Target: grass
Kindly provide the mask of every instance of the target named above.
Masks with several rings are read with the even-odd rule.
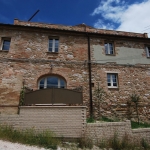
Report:
[[[95,121],[96,120],[92,117],[88,118],[87,118],[86,122],[89,123],[94,123]]]
[[[117,119],[111,119],[104,116],[101,116],[103,117],[99,117],[101,118],[97,120],[98,121],[111,122],[116,122],[120,121],[116,118]],[[87,118],[86,122],[87,120],[87,123],[92,123],[96,122],[96,120],[92,117],[88,118]]]
[[[98,120],[106,122],[118,122],[119,120],[117,118],[113,119],[108,118],[104,116],[103,116]]]
[[[130,137],[129,137],[126,133],[122,139],[120,139],[117,134],[118,133],[114,133],[114,136],[111,138],[107,140],[105,139],[101,140],[98,144],[99,148],[100,148],[104,149],[103,148],[107,149],[112,148],[114,150],[150,150],[150,146],[146,140],[142,139],[140,143],[139,143]]]
[[[36,133],[34,129],[29,129],[24,131],[20,130],[16,130],[9,126],[4,126],[0,125],[0,139],[13,142],[16,142],[29,145],[35,145],[41,147],[48,148],[57,149],[57,145],[59,144],[59,141],[51,131],[44,131],[41,133]]]
[[[131,121],[131,125],[132,129],[139,128],[150,128],[150,124],[146,123],[139,123],[138,125],[138,122]]]
[[[43,147],[47,149],[52,148],[50,149],[56,150],[58,145],[61,145],[60,139],[56,138],[54,134],[50,131],[47,130],[40,133],[38,133],[33,129],[28,129],[24,131],[22,130],[17,130],[10,126],[2,125],[0,125],[0,139],[5,141],[9,141],[15,143],[15,142],[24,144],[36,146]],[[89,148],[90,150],[93,146],[93,143],[91,139],[87,138],[86,136],[79,138],[77,142],[76,140],[77,146],[76,145],[75,149],[79,147],[84,149],[85,148]]]
[[[60,143],[60,140],[58,140],[53,132],[47,130],[40,133],[35,132],[35,130],[34,129],[30,129],[22,131],[23,130],[17,130],[10,126],[8,126],[0,125],[0,139],[13,142],[16,142],[29,145],[33,145],[46,148],[57,149],[57,147]],[[132,142],[135,140],[130,138],[126,134],[121,140],[116,133],[115,135],[111,138],[106,140],[106,138],[98,142],[100,143],[97,143],[100,148],[113,148],[113,150],[139,150],[143,149],[146,150],[150,150],[150,146],[145,139],[142,139],[141,142],[136,143]],[[93,141],[87,137],[82,136],[84,137],[80,138],[78,142],[77,142],[79,147],[82,148],[87,148],[91,149],[93,146]],[[145,123],[141,123],[139,124],[136,122],[131,121],[132,128],[143,128],[150,127],[150,124]],[[104,117],[102,117],[101,120],[104,121],[110,122],[114,122],[114,120]],[[87,122],[94,122],[96,121],[92,118],[89,118],[88,117]]]
[[[150,124],[146,123],[144,123],[138,122],[140,123],[132,121],[131,122],[131,127],[132,129],[141,128],[150,128]],[[120,121],[116,118],[117,119],[111,119],[104,116],[103,116],[99,119],[98,120],[98,121],[111,122],[117,122]],[[91,117],[90,117],[91,118],[87,118],[87,123],[93,123],[97,121],[93,118]]]

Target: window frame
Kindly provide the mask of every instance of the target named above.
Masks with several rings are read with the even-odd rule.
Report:
[[[109,55],[114,56],[115,54],[115,46],[114,42],[110,41],[105,41],[104,43],[105,55]],[[114,53],[112,55],[111,53],[111,47],[113,48],[112,52]],[[107,50],[105,45],[107,44],[107,48],[108,48]],[[110,48],[110,43],[112,45]]]
[[[56,77],[58,79],[58,83],[57,87],[49,87],[51,88],[62,88],[61,85],[61,80],[65,81],[64,82],[64,88],[66,88],[66,80],[65,79],[58,76],[52,75],[53,76],[48,76],[41,78],[38,82],[38,89],[44,89],[49,88],[47,87],[48,83],[47,85],[47,79],[52,77]],[[43,79],[44,81],[44,88],[40,88],[40,83]]]
[[[150,58],[150,46],[148,46],[150,45],[146,46],[146,54],[147,58]]]
[[[1,51],[9,51],[10,50],[11,38],[7,37],[3,37],[1,41]],[[4,43],[5,41],[9,41],[9,45],[6,45],[10,48],[7,49],[2,48],[4,47]]]
[[[57,37],[49,37],[48,42],[48,52],[53,53],[58,53],[59,51],[59,38]],[[56,40],[58,40],[58,46],[56,48]],[[50,42],[51,40],[52,42],[52,47],[50,47]],[[50,52],[50,48],[52,49]],[[58,51],[55,50],[58,49]]]
[[[107,73],[107,87],[110,88],[119,88],[118,75],[118,73]],[[110,82],[108,82],[108,75],[110,75]],[[113,77],[115,74],[115,78],[116,82],[113,81]],[[116,86],[114,86],[114,83],[116,83]],[[112,84],[109,86],[108,83]]]

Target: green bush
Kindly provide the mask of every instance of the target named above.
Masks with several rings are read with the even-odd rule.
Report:
[[[150,148],[150,146],[145,139],[142,139],[141,143],[142,147],[146,150],[149,150]]]
[[[118,122],[120,120],[116,118],[111,119],[104,116],[102,116],[99,120],[99,121],[110,122]]]
[[[86,122],[89,123],[94,123],[95,121],[96,120],[92,117],[88,118],[87,118]]]

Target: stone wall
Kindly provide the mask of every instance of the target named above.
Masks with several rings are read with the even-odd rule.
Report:
[[[116,64],[115,56],[109,56],[114,58],[112,63],[109,57],[109,64],[105,56],[104,59],[106,63],[100,63],[94,56],[94,46],[100,46],[104,56],[104,40],[114,40],[116,47],[116,53],[117,57],[120,47],[124,47],[123,51],[129,50],[130,48],[136,49],[140,51],[141,58],[147,59],[144,49],[145,45],[150,44],[149,39],[143,34],[105,30],[94,29],[84,25],[82,25],[71,27],[38,23],[24,22],[15,20],[15,25],[2,27],[0,29],[0,44],[2,44],[2,38],[7,37],[11,38],[10,51],[4,51],[0,50],[0,114],[17,114],[20,92],[24,82],[26,87],[34,90],[38,90],[38,84],[40,79],[45,76],[59,76],[65,79],[68,90],[81,86],[83,87],[83,105],[87,107],[87,116],[89,116],[90,105],[89,94],[89,84],[88,51],[88,42],[86,34],[80,31],[86,28],[86,32],[100,33],[96,35],[91,35],[90,40],[92,75],[93,112],[95,118],[99,118],[99,114],[108,117],[115,117],[123,120],[125,118],[136,120],[137,116],[136,117],[135,105],[132,103],[129,107],[127,103],[133,93],[140,95],[139,112],[140,120],[149,122],[150,118],[150,75],[150,64],[140,64],[140,61],[134,65],[124,64]],[[107,73],[114,73],[118,74],[118,81],[119,85],[118,88],[110,89],[107,85]],[[48,41],[50,37],[59,37],[59,52],[57,53],[48,52]],[[94,92],[98,87],[98,83],[101,88],[103,88],[106,94],[103,99],[101,105],[99,106]],[[26,26],[36,26],[36,28],[29,28]],[[122,36],[122,38],[117,37],[117,35]],[[143,37],[141,42],[138,41]],[[101,35],[106,33],[106,36]],[[142,42],[146,39],[147,42]],[[59,29],[61,30],[54,30]]]
[[[12,109],[12,105],[19,105],[19,97],[23,81],[25,84],[25,86],[31,89],[36,90],[38,89],[38,83],[40,78],[44,76],[56,75],[64,78],[66,82],[68,89],[73,89],[80,86],[83,87],[83,104],[89,107],[89,97],[88,93],[89,93],[88,75],[87,64],[85,64],[85,60],[88,58],[87,53],[87,39],[83,37],[73,36],[72,35],[60,34],[53,32],[33,32],[21,30],[12,30],[0,29],[0,37],[11,37],[10,51],[0,51],[0,67],[1,65],[0,74],[0,113],[14,114],[17,113],[17,107]],[[59,36],[59,53],[54,53],[48,52],[48,42],[49,36]],[[0,44],[2,42],[2,38],[1,40]]]
[[[16,129],[22,129],[33,128],[38,131],[42,131],[48,129],[56,134],[57,137],[64,137],[69,138],[67,137],[77,138],[81,137],[84,132],[86,124],[86,107],[80,106],[44,106],[38,106],[34,107],[30,106],[31,107],[20,107],[20,114],[18,115],[0,115],[0,124],[5,124],[10,125]]]
[[[142,139],[144,139],[148,142],[150,143],[150,128],[131,129],[131,125],[130,121],[125,121],[127,122],[114,122],[92,123],[88,123],[86,129],[85,136],[91,139],[96,143],[97,142],[99,142],[103,140],[108,140],[114,137],[114,134],[116,134],[119,139],[121,139],[125,137],[126,135],[126,139],[128,137],[132,142],[132,140],[136,142],[141,142]]]
[[[122,120],[126,119],[124,118],[131,119],[137,121],[137,115],[135,107],[135,103],[131,102],[131,98],[130,96],[135,93],[140,96],[140,99],[138,105],[138,109],[140,120],[140,121],[144,121],[149,122],[150,120],[150,111],[149,113],[150,105],[150,80],[149,69],[150,65],[136,65],[134,66],[109,64],[107,65],[98,64],[94,66],[92,66],[92,72],[93,70],[92,77],[93,75],[92,82],[93,82],[95,86],[93,88],[93,97],[94,113],[96,117],[100,117],[101,115],[106,116],[109,118],[118,118]],[[118,76],[118,88],[108,88],[107,83],[107,73],[116,73]],[[98,99],[95,94],[95,90],[98,89],[98,85],[99,83],[99,87],[103,89],[105,93],[100,102],[100,107],[98,104]]]

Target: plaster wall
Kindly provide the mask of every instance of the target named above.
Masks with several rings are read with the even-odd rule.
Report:
[[[150,59],[145,56],[142,55],[147,52],[146,51],[145,49],[134,48],[122,47],[118,47],[114,48],[116,49],[116,55],[105,55],[104,48],[104,46],[97,45],[93,45],[94,53],[93,51],[94,55],[94,58],[93,58],[97,63],[101,63],[114,62],[118,64],[128,64],[132,65],[139,64],[150,64]]]

